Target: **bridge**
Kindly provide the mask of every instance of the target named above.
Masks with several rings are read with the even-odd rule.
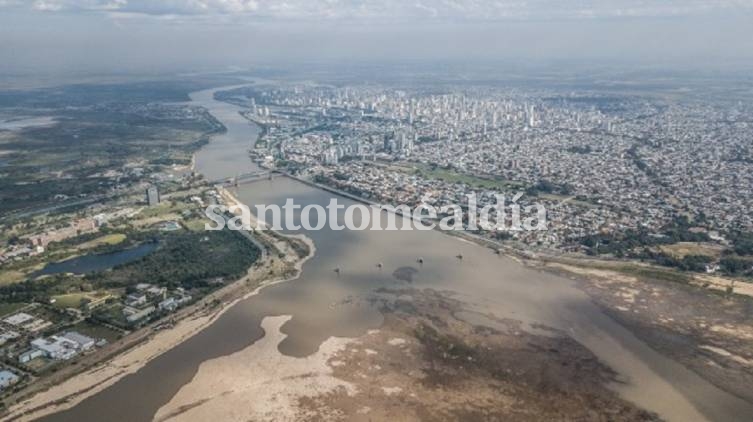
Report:
[[[251,183],[263,180],[272,180],[273,178],[281,176],[282,174],[274,170],[261,170],[239,174],[234,177],[219,179],[210,181],[213,185],[232,186],[239,186],[239,185]]]

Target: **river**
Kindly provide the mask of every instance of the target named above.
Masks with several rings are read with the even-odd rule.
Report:
[[[356,337],[380,326],[383,316],[365,300],[373,290],[385,286],[401,286],[405,283],[395,279],[391,272],[400,267],[417,267],[411,286],[452,291],[473,310],[523,321],[530,327],[540,323],[568,333],[621,375],[625,382],[612,387],[623,397],[672,421],[753,421],[753,407],[720,390],[677,363],[659,354],[601,311],[571,280],[528,268],[511,259],[498,256],[488,249],[433,231],[333,231],[326,229],[306,233],[317,245],[317,255],[305,264],[299,280],[270,286],[257,295],[237,303],[207,328],[180,345],[151,361],[138,371],[68,410],[43,418],[50,421],[80,421],[84,420],[135,421],[151,420],[159,408],[168,403],[183,385],[191,381],[202,362],[231,354],[248,347],[264,335],[259,323],[267,316],[289,315],[293,316],[281,329],[288,336],[279,344],[279,352],[289,356],[302,357],[313,353],[329,336]],[[248,158],[248,152],[260,130],[238,115],[240,108],[213,100],[213,89],[191,94],[194,103],[205,107],[228,128],[227,132],[217,136],[197,154],[197,169],[211,179],[228,177],[257,168]],[[327,204],[334,195],[285,177],[241,186],[235,194],[246,204],[283,204],[286,198],[294,198],[297,204]],[[425,262],[421,267],[415,263],[419,255]],[[381,272],[376,265],[379,261],[385,265]],[[349,205],[351,201],[340,197],[340,202]],[[333,268],[342,268],[339,276],[333,272]],[[453,258],[463,253],[463,262]]]

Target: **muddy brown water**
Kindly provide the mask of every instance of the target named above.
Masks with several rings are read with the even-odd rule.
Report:
[[[612,386],[622,397],[671,421],[753,421],[753,406],[718,389],[681,365],[659,354],[601,311],[568,279],[531,269],[480,246],[434,231],[336,231],[325,229],[306,233],[317,245],[316,256],[305,264],[301,279],[268,287],[258,295],[239,302],[197,335],[146,364],[143,368],[70,409],[42,418],[47,421],[147,421],[187,383],[191,381],[202,362],[231,354],[250,346],[264,335],[259,323],[266,316],[291,315],[291,319],[281,329],[287,336],[278,347],[284,355],[303,357],[315,352],[321,343],[331,336],[356,337],[380,326],[383,317],[369,302],[370,293],[381,287],[408,287],[444,290],[466,303],[469,315],[491,313],[498,317],[521,320],[532,328],[539,323],[561,330],[585,346],[620,375],[621,383]],[[252,145],[260,130],[237,115],[240,108],[213,100],[212,90],[194,93],[191,100],[208,108],[228,129],[227,133],[216,136],[197,156],[197,168],[211,180],[257,169],[248,159],[246,152]],[[235,194],[246,204],[283,204],[287,198],[294,198],[297,204],[326,206],[335,195],[286,178],[241,185]],[[340,203],[348,205],[354,202],[338,197]],[[455,258],[459,253],[465,257],[462,261]]]

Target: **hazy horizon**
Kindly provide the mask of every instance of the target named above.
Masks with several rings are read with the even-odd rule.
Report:
[[[462,62],[527,61],[537,63],[614,63],[642,67],[688,67],[727,70],[749,67],[753,60],[753,3],[746,1],[662,1],[654,0],[564,1],[536,0],[531,2],[451,0],[405,2],[347,1],[330,0],[277,2],[238,0],[196,0],[153,2],[126,0],[52,0],[27,2],[4,0],[0,4],[0,73],[40,75],[71,72],[140,73],[217,69],[267,64],[377,62]]]

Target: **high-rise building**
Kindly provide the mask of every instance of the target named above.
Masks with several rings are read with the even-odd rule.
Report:
[[[146,191],[146,200],[149,206],[155,206],[159,204],[160,202],[160,197],[159,192],[156,186],[150,186]]]
[[[529,126],[533,128],[536,124],[535,108],[536,107],[532,105],[530,108],[530,112],[529,116],[530,120],[529,122]]]

